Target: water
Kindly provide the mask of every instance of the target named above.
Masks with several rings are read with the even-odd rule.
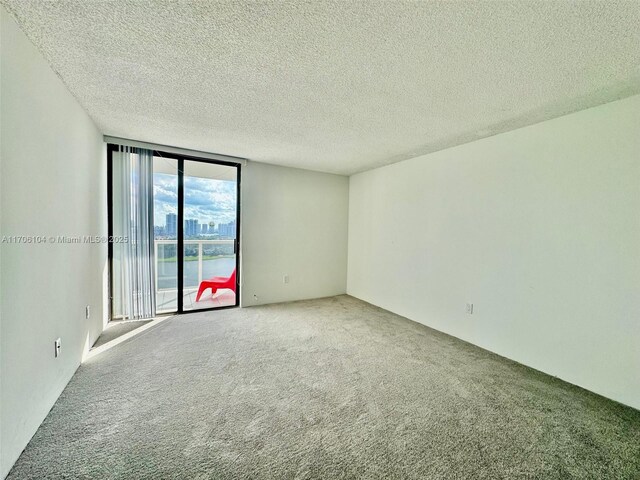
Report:
[[[217,276],[229,277],[236,266],[236,261],[235,257],[223,257],[209,260],[203,260],[202,265],[203,271],[202,276],[202,280]],[[177,288],[177,261],[172,262],[158,262],[158,289],[164,289]],[[197,288],[199,284],[198,279],[198,261],[186,261],[184,264],[184,288]]]

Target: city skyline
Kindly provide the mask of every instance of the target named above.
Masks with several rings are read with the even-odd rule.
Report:
[[[201,235],[217,235],[223,237],[236,238],[236,220],[230,222],[218,224],[212,221],[200,223],[197,219],[184,219],[184,237],[195,237]],[[165,217],[165,221],[164,225],[154,225],[154,237],[160,237],[164,236],[169,237],[175,237],[177,234],[177,214],[173,213],[168,213]]]

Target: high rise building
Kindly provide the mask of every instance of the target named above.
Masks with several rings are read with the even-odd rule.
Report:
[[[218,233],[220,237],[232,238],[233,240],[236,236],[236,223],[237,222],[233,221],[225,224],[218,224]]]
[[[167,236],[174,237],[177,235],[177,215],[172,213],[170,213],[166,215],[166,220],[165,233]]]
[[[193,237],[197,236],[199,232],[198,225],[198,220],[196,219],[186,219],[185,222],[184,232],[185,236],[192,237]]]

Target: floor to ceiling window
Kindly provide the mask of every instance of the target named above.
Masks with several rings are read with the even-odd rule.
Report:
[[[111,318],[138,319],[161,314],[238,306],[239,302],[238,276],[239,256],[239,206],[240,164],[199,158],[158,151],[147,151],[114,145],[109,145],[110,185],[110,234],[114,240],[110,245],[111,273]],[[146,157],[150,158],[147,168],[139,168],[138,162]],[[152,259],[145,262],[145,256]],[[139,302],[144,308],[137,308]],[[148,216],[149,222],[143,221]]]

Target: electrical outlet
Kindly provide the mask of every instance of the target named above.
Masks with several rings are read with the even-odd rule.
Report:
[[[283,277],[283,282],[284,284],[288,284],[289,282],[289,275],[287,274],[286,273]]]
[[[54,353],[54,357],[56,358],[60,355],[61,351],[61,339],[59,338],[55,340],[54,345],[55,348]]]
[[[466,306],[466,313],[471,315],[472,313],[473,315],[473,309],[474,307],[472,303],[467,303]]]
[[[90,309],[90,305],[87,305],[86,308],[86,319],[90,319],[91,312]]]

